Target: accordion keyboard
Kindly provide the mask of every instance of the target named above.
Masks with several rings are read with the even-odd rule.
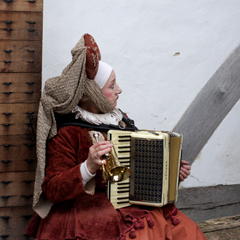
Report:
[[[114,131],[117,133],[111,134],[111,132],[108,136],[108,138],[114,145],[113,150],[112,150],[117,157],[121,165],[125,166],[129,168],[130,168],[130,132],[125,131],[124,135],[119,135],[118,136],[117,131]],[[129,178],[121,182],[113,183],[108,182],[108,189],[107,194],[108,198],[115,208],[120,208],[128,206],[130,206],[129,201],[129,188],[130,190]],[[122,134],[122,130],[121,133]]]

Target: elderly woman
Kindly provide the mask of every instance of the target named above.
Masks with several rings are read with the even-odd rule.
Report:
[[[37,153],[38,161],[36,173],[33,208],[37,213],[26,229],[27,234],[38,239],[49,239],[53,240],[68,239],[111,240],[140,239],[144,240],[163,239],[187,239],[191,240],[198,239],[206,239],[195,223],[182,213],[172,204],[167,205],[161,208],[154,208],[133,206],[122,208],[116,210],[107,198],[105,191],[106,184],[103,180],[100,168],[107,161],[100,157],[109,152],[113,146],[105,137],[106,131],[112,128],[117,129],[125,128],[133,131],[137,129],[129,118],[116,108],[119,95],[122,91],[117,82],[115,73],[109,65],[101,61],[100,53],[96,42],[89,34],[85,34],[72,50],[73,60],[64,70],[61,76],[49,79],[46,83],[39,107],[37,134]],[[182,166],[180,172],[180,180],[184,180],[190,173],[190,167],[186,161],[182,161]],[[92,134],[94,128],[101,132],[97,143]]]

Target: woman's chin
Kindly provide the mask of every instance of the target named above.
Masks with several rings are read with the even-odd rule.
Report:
[[[112,105],[114,109],[117,105],[117,102],[116,102],[112,104]]]

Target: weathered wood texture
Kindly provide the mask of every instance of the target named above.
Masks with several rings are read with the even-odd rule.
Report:
[[[224,229],[212,232],[204,233],[205,237],[209,240],[240,240],[240,227],[235,227],[237,228],[225,229]]]
[[[230,229],[238,227],[240,227],[240,215],[235,215],[237,216],[231,216],[219,218],[212,219],[204,221],[198,222],[198,225],[204,233],[210,232],[217,231],[225,229]]]
[[[173,130],[183,134],[184,138],[183,145],[183,159],[186,159],[192,163],[217,127],[239,99],[240,95],[240,45],[222,65],[203,88],[196,97],[184,114]]]
[[[34,214],[32,207],[28,206],[24,207],[7,207],[1,208],[0,215],[0,233],[1,239],[14,240],[24,240],[29,239],[27,240],[33,239],[28,237],[27,237],[25,232],[24,230],[27,225],[30,221]]]
[[[183,189],[179,189],[179,197],[176,206],[194,221],[200,221],[212,219],[214,218],[230,216],[240,214],[240,184],[235,185],[222,185],[207,187],[189,188]]]
[[[26,171],[28,170],[33,171],[35,166],[36,166],[36,150],[35,139],[31,139],[31,135],[3,135],[1,136],[0,137],[0,172],[22,171]]]
[[[33,125],[30,125],[32,124],[28,122],[26,123],[22,123],[16,124],[18,123],[12,124],[8,123],[2,124],[0,126],[0,134],[3,135],[8,135],[25,134],[30,134],[32,133]],[[35,126],[34,127],[35,129]]]
[[[42,52],[42,42],[40,41],[11,41],[5,40],[7,41],[0,41],[0,72],[25,72],[29,73],[33,72],[37,72],[37,73],[41,72],[41,68],[42,58],[41,54]]]
[[[13,206],[31,206],[32,204],[33,190],[33,186],[35,178],[35,171],[31,171],[33,172],[8,172],[0,173],[0,207]]]
[[[37,115],[39,103],[32,103],[26,104],[22,103],[20,104],[1,104],[0,113],[0,124],[8,123],[11,124],[23,124],[30,123],[30,118],[31,116],[35,116]]]
[[[0,104],[0,135],[8,135],[29,134],[33,134],[34,131],[35,133],[35,128],[37,117],[38,107],[39,103],[32,103],[28,104]]]
[[[1,12],[0,17],[0,39],[3,40],[27,40],[31,41],[36,40],[42,41],[42,13],[24,12]]]
[[[43,6],[43,0],[33,0],[35,1],[29,0],[0,0],[0,11],[25,11],[38,12],[42,12]]]
[[[33,186],[36,164],[36,147],[35,143],[36,123],[36,118],[41,91],[42,39],[42,22],[43,0],[0,0],[0,105],[0,238],[12,240],[15,239],[33,239],[25,235],[24,230],[34,214],[32,207]]]
[[[205,221],[202,221],[197,223],[200,228],[205,235],[208,240],[220,240],[231,239],[240,240],[240,215],[235,215],[237,216],[232,216],[220,218],[213,219]]]
[[[38,103],[41,95],[41,73],[1,73],[0,75],[0,110],[1,112],[5,105],[1,105],[3,103]]]

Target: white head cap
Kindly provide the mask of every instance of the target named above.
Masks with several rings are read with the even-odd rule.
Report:
[[[113,70],[111,66],[104,62],[100,61],[99,60],[99,65],[97,73],[94,80],[95,80],[101,89],[102,89],[108,80],[111,74],[112,70]]]
[[[104,62],[100,61],[99,60],[99,64],[97,73],[94,79],[94,81],[98,84],[101,89],[102,89],[108,80],[111,74],[112,70],[113,70],[111,66]],[[84,95],[81,100],[81,102],[87,101],[89,98],[85,95]]]

